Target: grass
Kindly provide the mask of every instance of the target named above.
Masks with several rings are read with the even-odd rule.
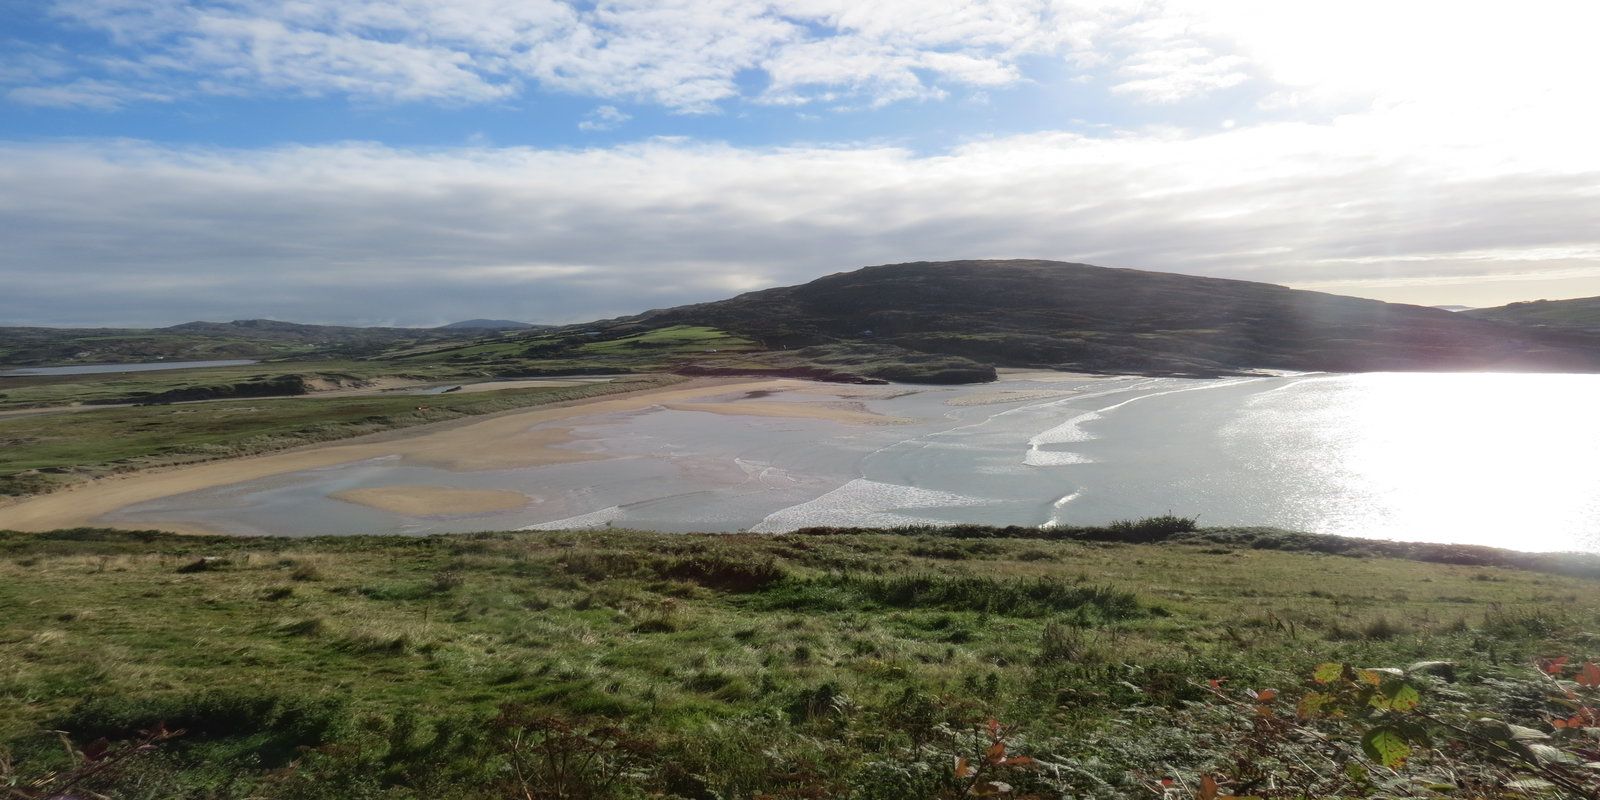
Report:
[[[0,411],[74,404],[97,404],[117,402],[202,386],[226,385],[293,375],[312,377],[327,376],[337,380],[356,382],[388,377],[400,377],[423,381],[446,381],[462,377],[459,372],[437,365],[397,365],[386,362],[346,360],[292,361],[233,366],[130,373],[106,373],[82,375],[0,377]]]
[[[248,455],[375,432],[660,385],[680,380],[665,376],[644,377],[578,386],[419,396],[369,396],[338,398],[271,399],[110,408],[92,411],[0,419],[0,495],[36,493],[95,476],[134,469]]]
[[[81,531],[42,535],[0,534],[0,742],[25,772],[59,764],[52,728],[82,740],[129,736],[159,721],[191,730],[103,790],[119,797],[513,797],[506,774],[525,775],[545,797],[936,797],[962,731],[991,716],[1018,725],[1017,746],[1057,766],[1021,780],[1047,796],[1138,795],[1140,774],[1192,774],[1225,756],[1217,737],[1193,716],[1209,678],[1240,686],[1287,686],[1322,660],[1382,666],[1431,659],[1454,661],[1454,693],[1479,699],[1496,713],[1520,713],[1504,688],[1532,657],[1600,649],[1600,594],[1589,579],[1503,568],[1220,544],[1239,534],[1145,544],[1072,537],[960,536],[931,531],[856,531],[757,537],[601,532],[410,538],[234,539]],[[520,747],[552,742],[570,769],[553,771],[551,752]]]

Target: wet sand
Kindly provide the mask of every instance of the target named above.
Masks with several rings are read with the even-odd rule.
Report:
[[[596,459],[604,456],[561,447],[574,441],[571,431],[554,423],[572,421],[589,415],[634,411],[676,403],[699,404],[707,398],[731,393],[794,388],[800,381],[769,379],[748,381],[726,378],[706,378],[659,389],[614,395],[408,429],[259,456],[108,477],[80,484],[57,492],[0,505],[0,529],[39,531],[95,525],[128,529],[164,528],[187,533],[212,532],[188,523],[104,523],[96,520],[124,507],[161,498],[283,474],[396,455],[405,461],[453,470],[507,469]]]
[[[969,395],[954,398],[944,401],[947,406],[964,407],[1044,400],[1071,396],[1079,392],[1064,390],[1004,390],[989,393]]]
[[[887,416],[868,411],[854,403],[851,407],[818,403],[784,402],[762,402],[753,400],[715,403],[661,403],[663,407],[673,410],[711,413],[715,414],[826,420],[850,424],[906,424],[912,421],[904,418]]]
[[[477,490],[428,486],[386,486],[354,489],[337,492],[328,496],[339,500],[404,515],[419,517],[454,515],[467,515],[520,509],[536,501],[532,497],[518,492],[499,490]]]

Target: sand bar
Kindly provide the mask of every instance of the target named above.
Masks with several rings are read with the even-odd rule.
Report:
[[[413,517],[438,516],[455,516],[516,510],[528,506],[534,499],[520,492],[501,490],[479,490],[418,485],[420,486],[389,486],[351,489],[330,494],[332,498],[369,507]]]
[[[739,401],[703,403],[661,403],[663,407],[674,410],[712,413],[723,415],[731,415],[825,420],[849,424],[905,424],[913,421],[907,419],[882,415],[868,411],[863,407],[844,407],[829,404],[797,402],[767,402],[749,400]]]
[[[691,402],[711,396],[746,391],[793,389],[803,382],[780,378],[740,382],[729,378],[705,378],[658,389],[619,394],[413,428],[257,456],[102,478],[52,493],[0,506],[0,529],[39,531],[94,525],[129,529],[176,528],[181,526],[97,522],[98,518],[127,506],[173,495],[288,473],[395,455],[412,462],[454,470],[515,468],[598,458],[603,456],[559,447],[573,440],[570,431],[556,424],[598,414],[638,411],[677,402]],[[184,524],[184,532],[198,532],[193,524]]]

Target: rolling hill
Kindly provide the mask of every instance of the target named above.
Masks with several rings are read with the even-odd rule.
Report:
[[[1291,289],[1271,284],[1037,260],[923,262],[877,266],[827,276],[802,285],[756,291],[721,301],[658,310],[584,327],[593,335],[687,325],[710,327],[759,342],[779,360],[804,360],[797,352],[838,352],[839,347],[960,358],[987,365],[1177,375],[1212,375],[1254,370],[1334,371],[1437,370],[1600,371],[1600,337],[1583,333],[1534,329],[1442,310]]]
[[[1543,300],[1513,303],[1505,306],[1469,310],[1461,313],[1480,319],[1491,320],[1527,326],[1537,326],[1555,329],[1577,330],[1600,333],[1600,297],[1591,297],[1563,300]]]
[[[155,329],[0,327],[0,365],[21,366],[52,364],[127,363],[159,360],[263,359],[284,357],[371,356],[396,346],[460,340],[495,333],[481,329],[417,329],[312,325],[260,319],[225,322],[191,322]]]
[[[508,320],[482,319],[472,319],[447,324],[437,327],[438,330],[470,330],[493,331],[526,330],[547,328],[552,326],[534,324]]]

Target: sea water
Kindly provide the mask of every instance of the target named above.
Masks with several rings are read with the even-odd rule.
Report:
[[[1378,538],[1482,544],[1529,550],[1600,550],[1600,414],[1600,375],[1382,373],[1210,379],[1026,376],[973,387],[894,386],[850,401],[907,424],[862,425],[821,420],[726,415],[661,408],[580,418],[572,447],[603,459],[511,470],[454,472],[378,458],[143,502],[107,518],[119,522],[194,522],[223,531],[292,535],[593,527],[778,532],[800,527],[971,523],[1036,526],[1095,523],[1173,512],[1210,525],[1259,525]],[[415,484],[525,492],[533,501],[519,511],[414,518],[329,498],[342,489]],[[759,402],[830,401],[819,385],[759,398]]]

